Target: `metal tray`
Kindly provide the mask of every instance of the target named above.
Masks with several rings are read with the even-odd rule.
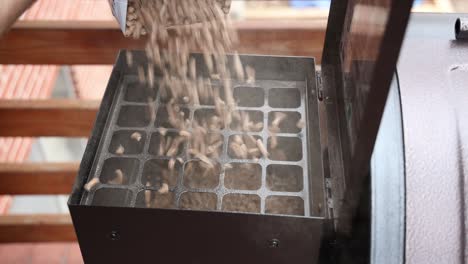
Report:
[[[170,158],[154,155],[152,142],[158,134],[159,125],[164,120],[163,105],[159,92],[151,93],[153,107],[148,108],[146,89],[139,95],[136,65],[130,68],[125,61],[125,56],[122,51],[115,66],[100,109],[93,133],[86,150],[69,204],[76,231],[85,260],[104,260],[102,252],[98,252],[89,244],[104,243],[123,237],[122,233],[145,231],[149,235],[164,236],[161,227],[154,229],[139,224],[144,218],[169,223],[202,217],[204,224],[190,223],[183,227],[172,226],[176,230],[206,230],[206,237],[200,242],[200,246],[217,248],[217,254],[232,255],[232,261],[244,259],[225,248],[220,249],[214,238],[224,235],[228,239],[242,243],[239,247],[259,254],[249,257],[261,262],[272,257],[260,252],[268,248],[276,248],[281,242],[283,250],[274,253],[278,258],[273,263],[293,258],[300,262],[308,263],[317,259],[325,210],[324,183],[322,169],[314,58],[241,55],[241,62],[256,69],[256,81],[252,85],[232,80],[235,98],[239,103],[239,110],[254,111],[256,117],[264,122],[263,130],[247,133],[261,138],[264,144],[268,146],[270,114],[276,110],[289,114],[288,123],[301,117],[306,121],[306,126],[301,129],[291,126],[278,136],[279,144],[291,149],[286,161],[280,160],[273,154],[268,158],[260,158],[256,164],[255,187],[246,187],[244,183],[230,179],[229,170],[222,169],[226,163],[253,163],[253,161],[237,159],[226,148],[231,136],[245,133],[226,128],[220,131],[211,131],[222,135],[224,142],[222,154],[216,161],[220,164],[220,173],[211,182],[201,186],[191,183],[188,175],[184,175],[187,164],[196,161],[186,154],[187,144],[179,152],[185,163],[177,167],[177,179],[170,182],[169,198],[155,197],[167,202],[148,209],[142,199],[146,190],[156,196],[161,182],[157,172]],[[209,105],[181,105],[190,120],[195,119],[199,111],[210,111],[214,107]],[[122,185],[108,183],[107,175],[120,168],[127,178]],[[194,194],[202,198],[201,207],[183,205],[183,196]],[[100,177],[101,182],[90,192],[83,190],[83,185],[94,177]],[[192,54],[197,62],[197,74],[207,76],[200,54]],[[146,65],[146,60],[143,52],[133,51],[134,62],[138,65]],[[254,206],[246,210],[238,210],[239,202],[247,198]],[[277,166],[288,166],[281,169],[288,174],[272,177],[270,171]],[[151,123],[147,109],[157,110],[155,123]],[[138,130],[142,137],[140,142],[130,139],[130,134]],[[117,143],[124,145],[126,152],[122,155],[115,154]],[[152,171],[151,186],[145,185],[148,166]],[[216,225],[224,225],[216,236],[209,230]],[[287,183],[276,188],[268,188],[279,179]],[[237,230],[247,229],[251,232],[235,234],[228,231],[233,228]],[[153,241],[162,247],[169,247],[171,242]],[[92,231],[98,226],[106,230],[98,234]],[[232,225],[238,222],[248,221],[248,226]],[[133,236],[127,238],[138,244],[143,243]],[[117,247],[104,248],[115,255]],[[264,241],[251,244],[246,242],[253,239]],[[206,255],[200,254],[200,260],[207,261]],[[112,256],[114,260],[122,261],[119,257]],[[170,128],[168,133],[178,131]],[[147,256],[143,255],[140,260],[145,260]],[[218,85],[215,79],[212,85]],[[289,96],[294,100],[285,100]]]

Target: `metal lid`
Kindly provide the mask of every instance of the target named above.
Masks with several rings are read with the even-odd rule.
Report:
[[[339,213],[339,217],[346,227],[358,201],[359,194],[369,170],[370,160],[385,104],[409,17],[413,1],[385,0],[350,0],[346,1],[332,1],[325,42],[322,61],[324,92],[328,89],[334,89],[339,125],[339,131],[335,131],[339,136],[342,150],[344,182],[342,190],[338,190],[338,202],[335,206]]]

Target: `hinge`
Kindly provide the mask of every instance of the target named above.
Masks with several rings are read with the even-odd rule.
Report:
[[[333,182],[330,176],[330,169],[328,168],[324,170],[325,190],[325,210],[327,210],[328,218],[333,220],[335,216],[334,211],[334,199]],[[323,103],[325,96],[324,86],[321,71],[316,71],[317,96],[317,99]],[[323,157],[322,156],[325,167],[329,166],[328,159],[328,149],[326,154],[327,158]],[[324,120],[326,120],[328,116],[324,115]],[[326,126],[326,123],[322,125]]]
[[[316,72],[316,76],[317,82],[316,80],[317,86],[317,99],[320,101],[324,100],[323,99],[323,87],[321,73],[322,72],[318,71]]]
[[[332,182],[330,178],[325,178],[325,188],[326,200],[329,218],[332,219],[334,219],[334,204],[332,186]]]

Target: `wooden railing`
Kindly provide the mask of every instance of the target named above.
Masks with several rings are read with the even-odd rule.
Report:
[[[71,191],[71,187],[77,174],[79,163],[4,163],[0,165],[0,193],[5,194],[25,195],[26,194],[32,195],[37,194],[66,194]]]
[[[69,215],[65,214],[60,214],[54,215],[4,215],[0,217],[0,243],[13,242],[43,242],[66,241],[75,241],[76,238],[72,223]]]
[[[0,136],[5,137],[18,136],[27,137],[50,136],[81,137],[89,137],[97,111],[99,107],[99,101],[80,100],[70,99],[53,99],[51,100],[4,100],[0,101]]]
[[[44,21],[40,22],[22,21],[15,26],[0,42],[0,64],[114,64],[118,49],[142,49],[144,45],[144,39],[138,40],[123,37],[122,33],[115,23],[103,22]],[[241,45],[237,47],[240,53],[257,54],[311,56],[320,60],[325,35],[326,19],[321,18],[317,20],[294,20],[286,21],[266,20],[239,22],[235,24],[238,31]]]
[[[99,105],[99,101],[71,100],[0,100],[0,136],[25,136],[29,137],[52,136],[89,137]],[[78,171],[79,163],[0,163],[0,194],[70,194],[71,188]],[[66,214],[52,215],[8,215],[0,216],[0,242],[27,242],[72,241],[76,239],[70,217]]]
[[[118,49],[142,49],[145,41],[124,38],[115,23],[99,22],[60,22],[44,21],[42,22],[20,22],[10,32],[0,39],[0,64],[114,64]],[[86,137],[90,135],[100,102],[79,100],[54,100],[37,101],[25,100],[0,100],[0,136],[17,136],[34,137],[47,136]],[[240,53],[251,53],[275,55],[298,55],[315,57],[320,62],[325,32],[326,18],[317,20],[285,21],[270,20],[241,22],[236,23],[241,43],[238,48]],[[78,169],[79,163],[24,163],[20,164],[0,163],[0,194],[69,194]],[[76,239],[69,215],[1,215],[0,220],[0,242],[72,241]]]

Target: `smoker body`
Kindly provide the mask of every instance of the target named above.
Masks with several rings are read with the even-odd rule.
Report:
[[[467,253],[465,244],[467,215],[466,211],[467,167],[466,150],[468,146],[468,134],[466,129],[468,112],[468,74],[466,66],[468,62],[468,42],[455,40],[453,28],[459,14],[412,14],[399,59],[397,69],[379,131],[371,163],[372,177],[372,234],[371,259],[373,263],[462,263]]]
[[[115,65],[98,114],[93,133],[89,141],[69,203],[70,210],[84,260],[88,263],[110,262],[115,263],[166,261],[174,263],[225,263],[256,262],[284,263],[291,261],[295,263],[307,263],[318,258],[323,229],[326,224],[326,201],[324,195],[324,183],[320,158],[320,141],[315,69],[314,60],[310,58],[258,56],[241,56],[242,62],[256,69],[256,86],[265,88],[259,107],[240,107],[262,112],[264,123],[268,124],[271,111],[297,112],[307,119],[307,125],[297,133],[281,133],[280,136],[298,140],[301,157],[293,161],[279,161],[263,159],[258,162],[262,167],[262,188],[254,191],[232,190],[223,186],[222,179],[216,188],[192,188],[185,183],[184,173],[180,172],[178,181],[171,189],[174,195],[175,208],[143,208],[138,199],[146,191],[158,191],[151,187],[145,186],[142,177],[145,164],[155,159],[155,155],[146,147],[139,153],[128,155],[116,155],[112,145],[113,135],[125,130],[142,132],[144,145],[150,144],[152,135],[158,132],[158,127],[152,123],[127,127],[118,124],[124,108],[130,106],[146,108],[147,102],[133,102],[126,97],[129,83],[137,74],[137,67],[128,67],[124,50],[119,56]],[[106,162],[115,158],[122,167],[126,159],[139,159],[138,169],[123,172],[135,174],[134,179],[129,183],[118,186],[101,182],[95,190],[85,192],[82,186],[93,177],[102,177],[105,173]],[[304,177],[301,190],[294,192],[271,191],[267,187],[267,170],[270,165],[296,166],[301,168]],[[230,193],[243,193],[260,197],[260,213],[221,212],[225,196]],[[213,193],[218,196],[215,210],[179,210],[180,196],[193,192]],[[304,212],[300,215],[276,214],[268,213],[267,198],[274,197],[296,197],[303,201]],[[298,105],[290,109],[269,107],[269,89],[299,91]],[[147,65],[143,51],[133,53],[133,60],[138,65]],[[207,75],[207,70],[203,67],[201,54],[194,54],[201,75]],[[220,162],[226,163],[246,161],[231,159],[225,150]],[[223,134],[226,147],[231,134],[242,134],[231,130],[228,134]],[[253,133],[262,137],[266,143],[268,135],[264,132]],[[155,100],[158,109],[163,109],[158,95]],[[194,118],[198,109],[190,109],[190,118]],[[139,120],[140,116],[129,116]]]
[[[468,42],[462,39],[456,40],[454,34],[454,25],[458,18],[467,14],[422,14],[413,18],[414,22],[410,23],[397,68],[400,82],[405,146],[406,184],[406,263],[465,263],[468,259],[468,250],[466,245],[468,216],[467,212],[468,164]]]

